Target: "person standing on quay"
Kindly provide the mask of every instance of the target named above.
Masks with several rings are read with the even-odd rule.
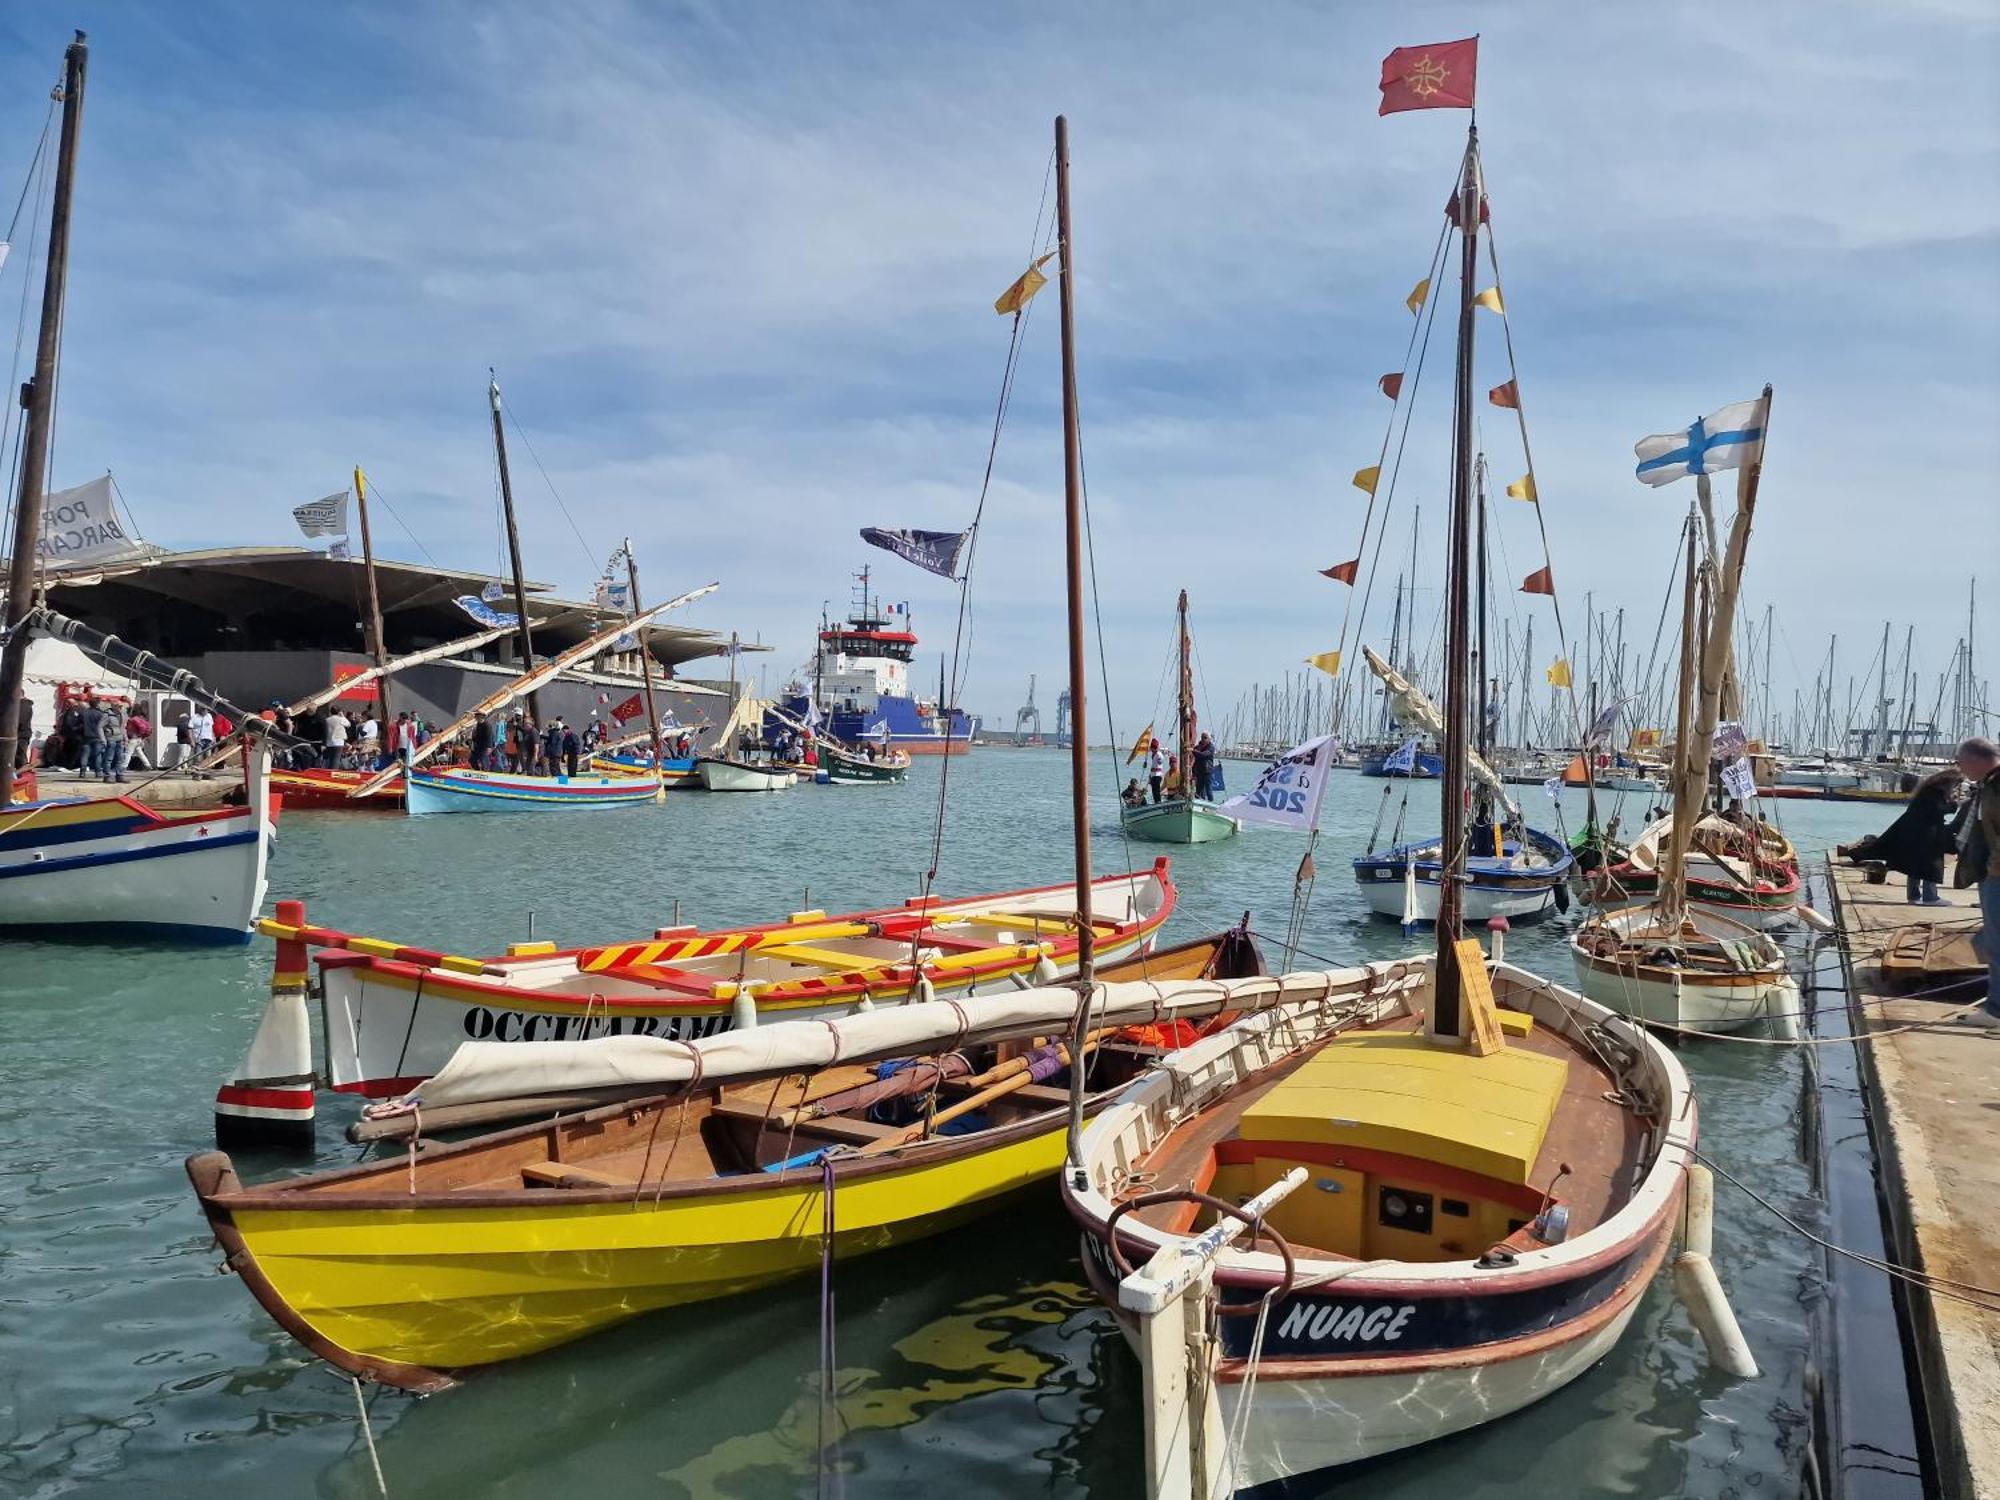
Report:
[[[1961,1024],[2000,1031],[2000,746],[1984,736],[1963,740],[1957,750],[1956,767],[1972,786],[1975,802],[1965,819],[1954,885],[1960,887],[1976,884],[1983,924],[1974,945],[1987,964],[1988,992],[1981,1007],[1958,1018]]]

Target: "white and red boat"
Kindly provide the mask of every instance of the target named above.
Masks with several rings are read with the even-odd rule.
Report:
[[[219,1129],[239,1135],[246,1119],[267,1135],[310,1130],[314,1106],[313,1029],[326,1039],[319,1076],[335,1091],[379,1097],[403,1093],[438,1071],[463,1041],[528,1042],[634,1035],[686,1040],[776,1019],[806,1019],[931,999],[976,998],[1073,973],[1078,943],[1074,885],[1064,884],[955,899],[914,898],[896,906],[834,915],[819,910],[795,912],[782,921],[727,929],[663,928],[641,940],[562,950],[550,942],[516,944],[500,957],[458,956],[308,925],[301,903],[285,902],[257,930],[280,941],[271,1003],[242,1065],[217,1095]],[[1097,878],[1092,888],[1094,952],[1103,964],[1150,950],[1177,901],[1169,861],[1163,856],[1148,870]],[[311,1025],[304,992],[308,949],[319,968],[320,1026]]]
[[[261,747],[245,751],[245,803],[190,811],[163,811],[128,795],[100,800],[65,798],[13,804],[0,812],[0,930],[26,935],[37,932],[148,936],[207,942],[247,942],[265,894],[268,859],[281,801],[269,788],[269,752]]]

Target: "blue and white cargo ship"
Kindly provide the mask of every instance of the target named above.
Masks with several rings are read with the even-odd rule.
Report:
[[[808,721],[815,701],[826,732],[848,744],[884,743],[913,754],[964,754],[980,728],[980,718],[913,692],[909,672],[919,640],[911,629],[908,603],[886,604],[871,593],[869,571],[859,573],[849,617],[843,625],[822,621],[813,658],[802,668],[802,680],[788,687],[781,706],[790,717]]]

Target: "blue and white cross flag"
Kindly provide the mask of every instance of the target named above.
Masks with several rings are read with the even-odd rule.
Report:
[[[519,614],[501,612],[493,609],[481,599],[468,595],[457,597],[454,601],[466,614],[480,624],[489,628],[511,627],[519,624]]]
[[[1761,397],[1729,405],[1677,432],[1644,437],[1634,446],[1639,461],[1635,477],[1651,486],[1660,486],[1684,477],[1743,467],[1760,459],[1768,412],[1767,399]]]
[[[970,532],[939,532],[919,530],[865,527],[860,530],[861,537],[870,544],[893,552],[923,569],[949,579],[955,579],[958,559]]]

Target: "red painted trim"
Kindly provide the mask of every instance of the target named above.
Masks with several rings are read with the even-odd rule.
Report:
[[[293,1088],[264,1088],[225,1084],[217,1090],[216,1101],[217,1105],[236,1105],[240,1107],[294,1110],[309,1115],[313,1112],[313,1090],[309,1085]]]

